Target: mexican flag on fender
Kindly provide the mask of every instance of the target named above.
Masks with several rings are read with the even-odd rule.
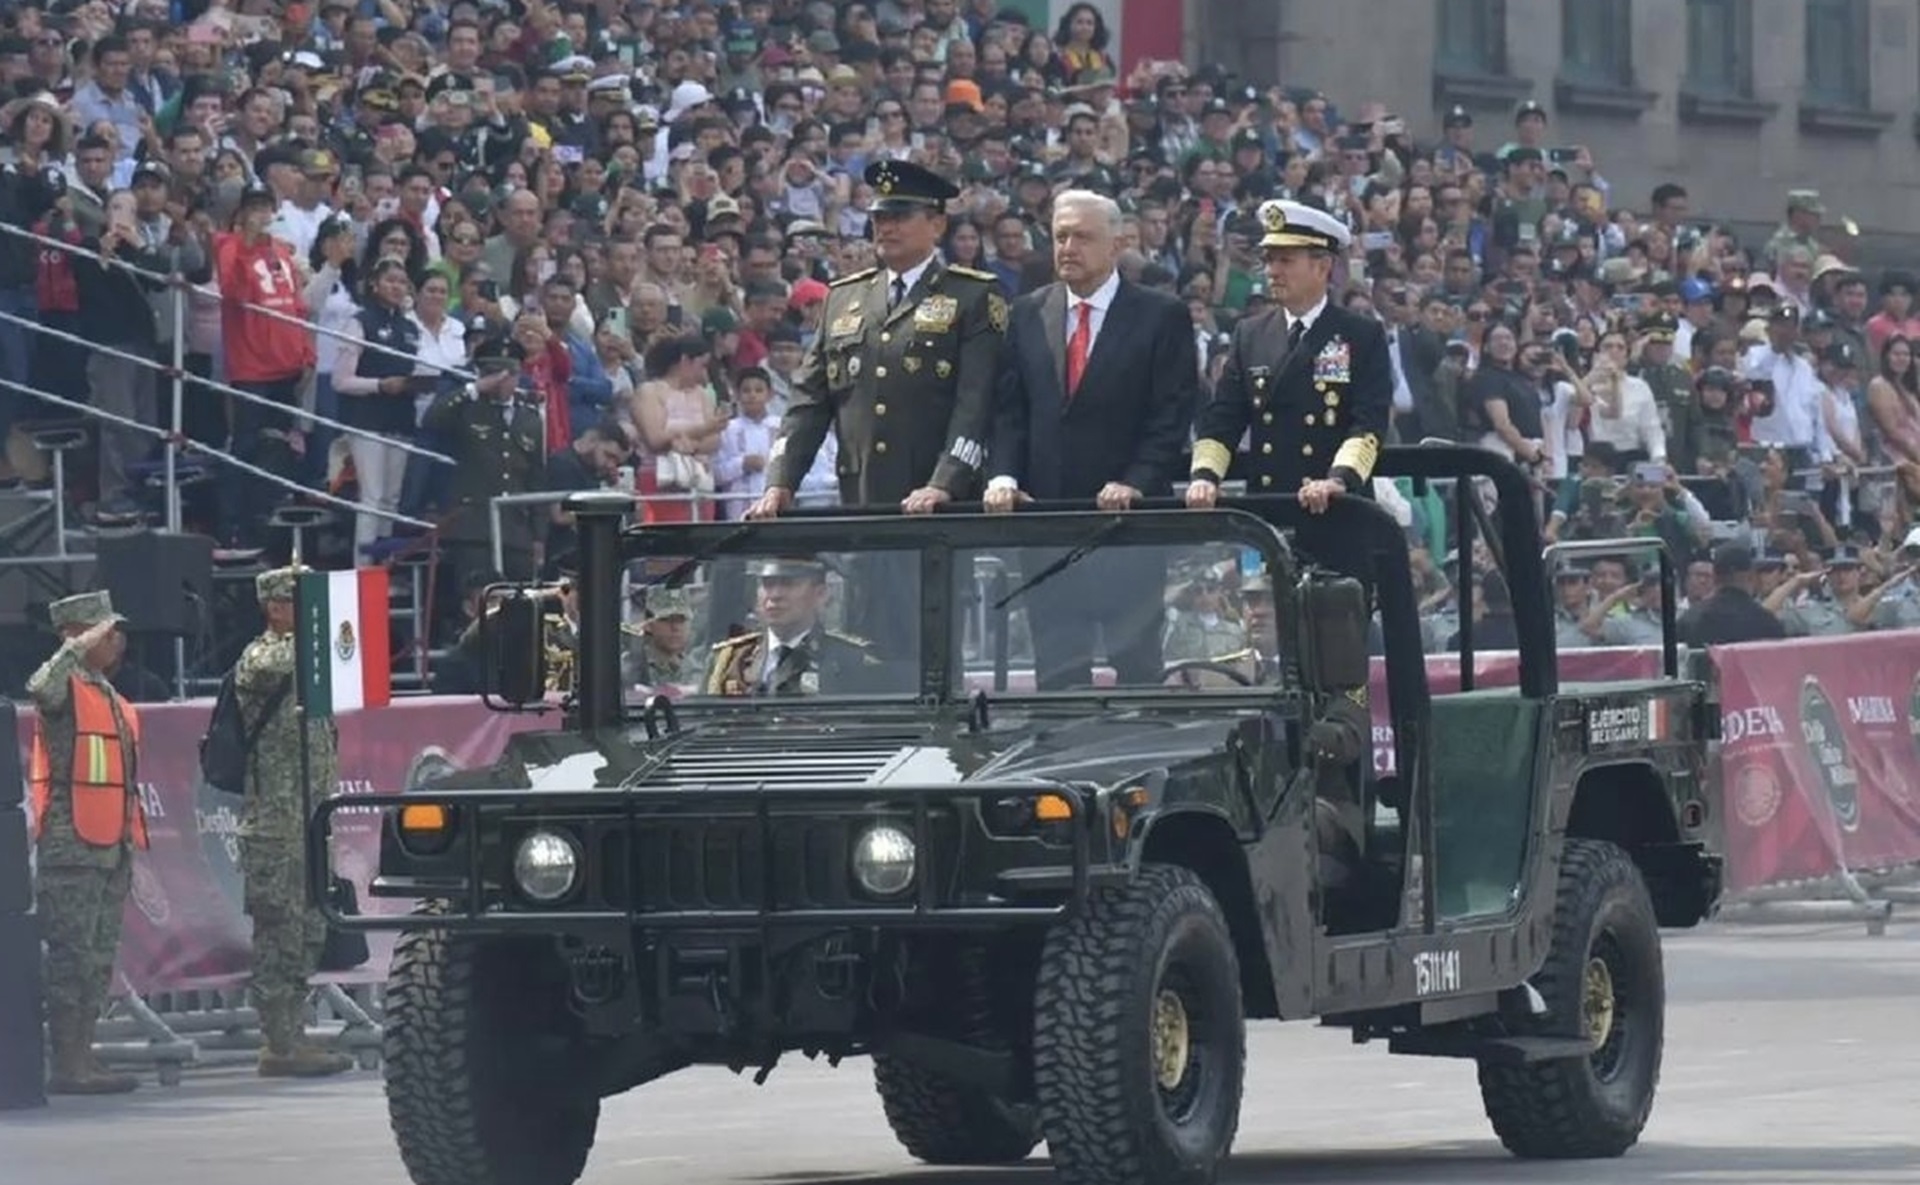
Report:
[[[391,701],[391,652],[389,632],[389,577],[385,568],[305,573],[298,578],[296,637],[300,699],[309,716],[328,716],[353,710],[385,706]]]

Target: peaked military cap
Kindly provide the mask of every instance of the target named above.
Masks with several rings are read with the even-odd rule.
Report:
[[[1262,204],[1258,211],[1264,233],[1260,245],[1263,249],[1286,248],[1307,248],[1336,252],[1343,251],[1351,241],[1351,233],[1345,225],[1324,211],[1292,201],[1274,200]]]
[[[876,192],[869,211],[879,213],[903,213],[918,209],[930,208],[935,211],[944,211],[945,203],[959,196],[959,188],[935,172],[911,162],[882,159],[868,166],[864,174],[865,181]]]
[[[756,565],[754,575],[760,579],[800,579],[825,580],[827,566],[816,558],[804,556],[770,558],[762,561]]]

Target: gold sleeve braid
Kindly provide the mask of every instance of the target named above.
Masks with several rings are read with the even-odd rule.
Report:
[[[1193,445],[1191,470],[1195,475],[1206,470],[1223,479],[1231,467],[1234,452],[1226,443],[1204,438]]]
[[[1333,460],[1332,467],[1349,469],[1364,482],[1370,480],[1380,454],[1380,439],[1371,432],[1349,438],[1342,443]],[[1196,465],[1199,451],[1196,446]]]

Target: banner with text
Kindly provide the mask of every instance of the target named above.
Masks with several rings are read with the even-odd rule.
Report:
[[[1874,871],[1920,862],[1920,631],[1902,631],[1798,642],[1752,644],[1711,650],[1722,691],[1722,781],[1730,891],[1830,875],[1839,870]]]

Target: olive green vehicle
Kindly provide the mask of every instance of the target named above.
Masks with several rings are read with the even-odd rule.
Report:
[[[1017,1163],[1045,1144],[1059,1178],[1081,1185],[1176,1185],[1214,1181],[1239,1127],[1247,1021],[1314,1019],[1397,1053],[1472,1059],[1494,1132],[1521,1158],[1613,1157],[1634,1146],[1651,1112],[1664,1047],[1661,926],[1692,926],[1716,904],[1721,861],[1707,849],[1703,759],[1714,722],[1702,685],[1678,678],[1669,609],[1664,675],[1630,683],[1562,686],[1556,673],[1548,566],[1524,475],[1480,449],[1387,450],[1383,473],[1457,484],[1461,555],[1479,532],[1504,568],[1519,646],[1517,686],[1475,687],[1472,624],[1462,628],[1462,688],[1430,689],[1404,535],[1373,503],[1346,498],[1315,518],[1284,497],[1247,498],[1204,513],[1151,504],[1122,514],[1040,506],[1008,516],[797,515],[772,522],[625,528],[625,500],[579,495],[578,682],[559,727],[516,733],[497,762],[350,806],[387,812],[372,910],[335,924],[399,931],[386,995],[385,1068],[393,1132],[417,1185],[567,1185],[586,1165],[603,1099],[697,1064],[768,1075],[783,1056],[871,1057],[881,1108],[908,1154],[937,1165]],[[812,588],[832,627],[884,624],[835,674],[793,695],[709,694],[705,685],[628,695],[620,685],[620,585],[631,576],[700,593],[699,625],[710,642],[750,625],[758,560],[799,556],[833,573]],[[1241,651],[1178,658],[1146,676],[1094,667],[1085,683],[1037,691],[1026,673],[1033,606],[1069,587],[1094,617],[1155,623],[1186,610],[1167,580],[1225,556],[1245,599],[1269,585],[1273,613],[1248,623]],[[537,708],[544,677],[538,598],[508,589],[485,626],[498,705]],[[311,820],[312,867],[324,878],[333,802]],[[1499,495],[1491,513],[1470,499],[1474,477]]]

